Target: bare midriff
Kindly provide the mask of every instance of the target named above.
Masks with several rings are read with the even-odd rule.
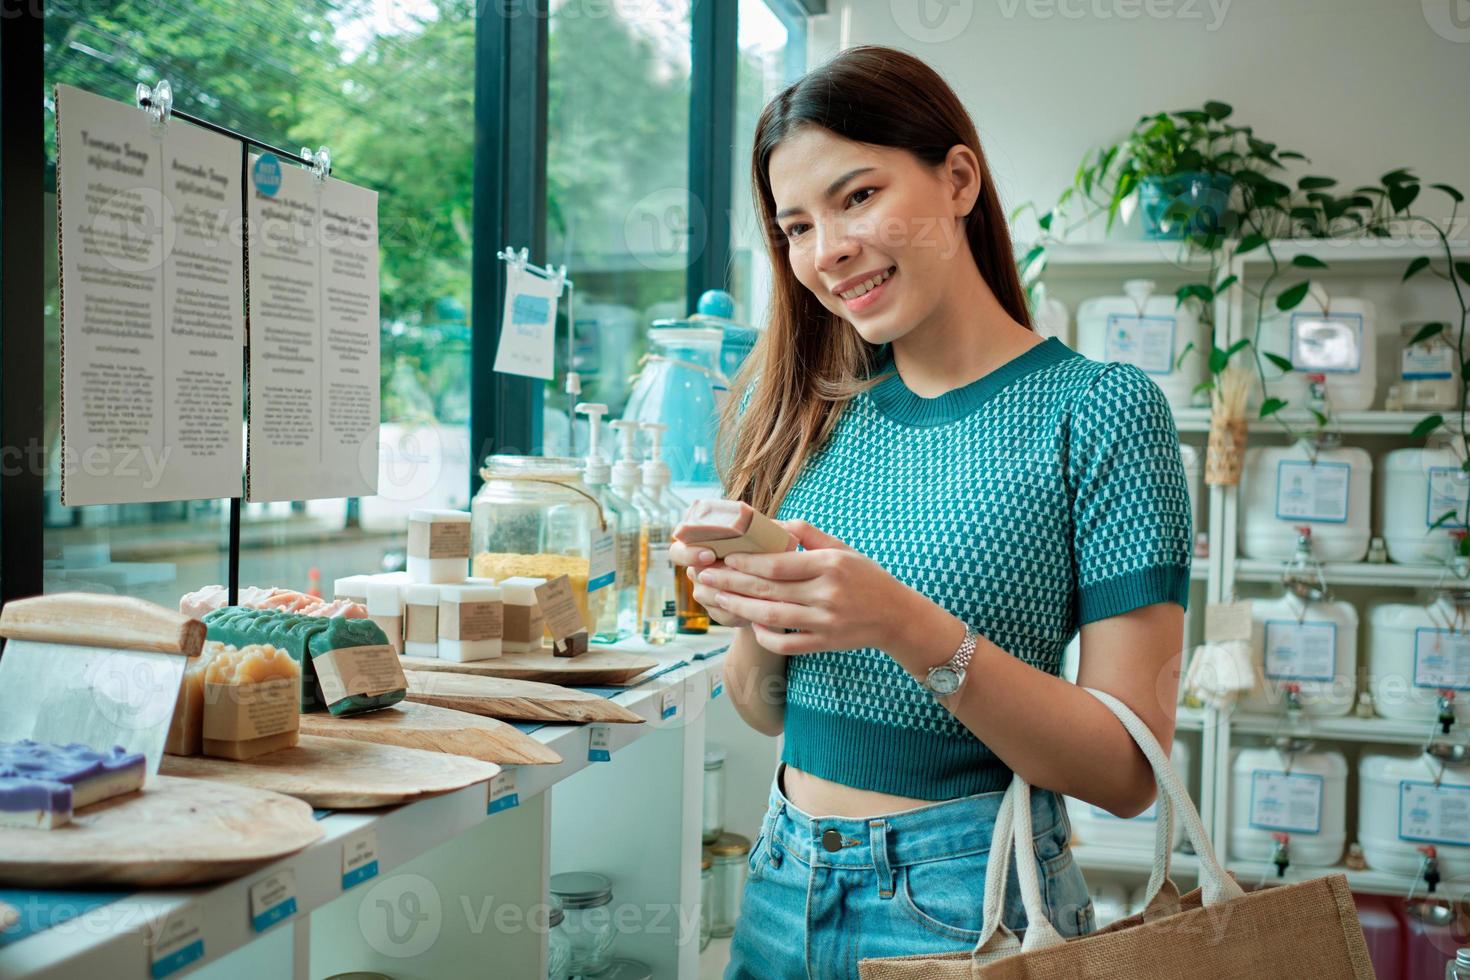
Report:
[[[781,788],[789,802],[809,816],[829,816],[862,818],[895,813],[933,804],[937,801],[904,797],[851,787],[816,776],[786,765],[782,771]]]

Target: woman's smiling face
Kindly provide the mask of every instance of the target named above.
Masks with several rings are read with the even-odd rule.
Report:
[[[894,341],[925,321],[942,301],[954,274],[950,263],[968,249],[963,222],[979,192],[975,180],[961,190],[951,181],[949,166],[931,168],[907,150],[857,143],[816,127],[806,127],[785,138],[770,155],[768,170],[780,233],[786,238],[793,275],[830,311],[851,323],[863,339],[875,345]],[[973,156],[962,146],[951,151],[950,160]]]

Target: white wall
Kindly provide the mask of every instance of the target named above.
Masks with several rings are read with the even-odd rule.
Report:
[[[1209,98],[1233,104],[1235,122],[1254,126],[1257,135],[1303,153],[1313,162],[1290,172],[1334,175],[1344,189],[1372,180],[1395,167],[1410,167],[1426,182],[1447,182],[1470,196],[1470,2],[1459,0],[829,0],[829,12],[811,22],[809,64],[816,65],[848,45],[882,43],[915,53],[942,73],[969,107],[1007,211],[1027,199],[1046,209],[1070,181],[1085,151],[1121,137],[1141,114],[1199,106]],[[1449,198],[1425,189],[1424,202],[1442,206],[1441,219],[1449,214]],[[1037,229],[1029,218],[1015,228],[1019,238],[1031,238]]]

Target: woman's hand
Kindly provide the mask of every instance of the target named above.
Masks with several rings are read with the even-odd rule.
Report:
[[[701,584],[698,575],[706,569],[725,569],[726,563],[715,556],[714,552],[698,544],[690,545],[674,539],[670,545],[670,558],[676,566],[685,566],[686,574],[694,585],[692,592],[693,598],[705,608],[712,620],[724,626],[733,628],[751,626],[749,622],[726,610],[711,604],[717,592],[716,588]],[[792,522],[777,522],[785,525]]]
[[[787,655],[868,647],[885,648],[893,634],[895,613],[914,592],[894,578],[876,562],[803,521],[779,521],[806,550],[772,554],[731,554],[722,562],[698,561],[697,547],[686,552],[695,587],[694,596],[722,625],[750,625],[762,647],[772,652]]]

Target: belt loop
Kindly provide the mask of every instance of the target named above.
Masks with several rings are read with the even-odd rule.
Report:
[[[870,845],[872,852],[875,870],[878,876],[879,898],[890,899],[894,893],[895,881],[894,872],[889,861],[887,841],[887,821],[879,819],[870,820]]]

